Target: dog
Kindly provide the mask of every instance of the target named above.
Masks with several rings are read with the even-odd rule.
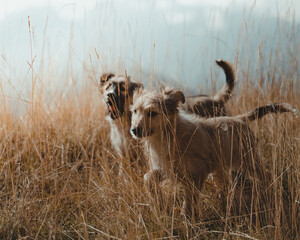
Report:
[[[140,159],[143,162],[144,157],[141,151],[139,150],[137,142],[133,140],[130,134],[131,114],[129,107],[132,103],[133,93],[138,89],[143,89],[143,84],[132,81],[130,77],[126,75],[124,76],[117,76],[112,73],[104,73],[100,78],[99,91],[103,94],[103,98],[106,108],[106,119],[110,125],[110,139],[113,147],[119,156],[119,157],[128,159],[132,157]],[[214,96],[212,97],[206,95],[194,96],[186,98],[186,104],[181,106],[183,110],[190,113],[194,113],[202,117],[210,117],[226,115],[225,104],[230,98],[235,82],[234,69],[228,61],[218,60],[216,62],[223,70],[226,76],[226,83],[222,89]]]
[[[132,103],[132,99],[134,91],[138,89],[143,88],[143,85],[139,83],[131,81],[130,77],[124,76],[115,76],[115,74],[110,73],[108,74],[103,74],[100,78],[100,82],[99,91],[103,94],[103,98],[106,108],[106,119],[110,126],[110,137],[111,143],[115,151],[116,151],[120,158],[133,159],[131,158],[137,159],[137,163],[141,163],[145,162],[143,155],[138,146],[138,142],[132,140],[129,132],[131,121],[131,113],[129,107]],[[123,166],[122,163],[118,173],[120,174],[123,172]]]
[[[252,121],[260,118],[269,113],[293,112],[294,114],[298,114],[298,110],[287,103],[280,103],[264,106],[242,115],[227,117],[201,118],[195,114],[189,114],[179,107],[186,101],[184,95],[181,91],[170,89],[163,92],[151,91],[153,92],[140,91],[135,93],[131,108],[132,114],[131,133],[133,138],[143,140],[145,154],[149,155],[149,161],[150,171],[144,175],[145,185],[150,189],[158,187],[155,185],[166,178],[172,179],[177,178],[183,184],[185,193],[185,210],[189,215],[192,211],[192,204],[194,200],[193,185],[197,190],[201,191],[204,182],[210,173],[215,173],[218,175],[225,173],[230,169],[244,169],[256,179],[263,181],[265,176],[265,172],[260,164],[259,157],[256,151],[255,140],[254,136],[248,125],[248,121]]]

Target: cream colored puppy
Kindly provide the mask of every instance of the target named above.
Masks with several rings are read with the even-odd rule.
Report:
[[[150,171],[144,177],[147,186],[151,186],[154,182],[158,182],[167,177],[172,179],[177,178],[183,183],[185,191],[185,196],[186,210],[190,213],[194,196],[193,192],[195,188],[201,190],[204,182],[209,174],[215,172],[222,174],[232,168],[241,168],[246,170],[254,177],[263,181],[265,172],[260,163],[255,147],[255,140],[246,120],[253,120],[261,117],[270,112],[292,112],[297,113],[297,110],[288,104],[283,103],[265,106],[243,115],[231,117],[201,118],[193,114],[189,114],[182,110],[179,106],[185,102],[185,97],[181,91],[173,90],[167,90],[163,92],[149,92],[141,91],[135,94],[133,100],[133,105],[131,106],[132,116],[131,133],[134,138],[138,138],[143,140],[146,153],[150,157],[149,162]]]

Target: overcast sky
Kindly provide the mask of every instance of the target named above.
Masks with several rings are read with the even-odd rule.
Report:
[[[240,63],[245,65],[257,61],[259,48],[266,57],[282,45],[282,58],[299,45],[300,0],[262,0],[258,1],[248,0],[176,0],[172,1],[162,0],[89,0],[79,1],[59,0],[55,1],[37,0],[1,0],[0,13],[0,50],[1,54],[0,77],[3,84],[17,91],[21,91],[31,84],[32,74],[28,65],[33,62],[34,74],[42,81],[54,84],[74,81],[79,83],[90,77],[98,76],[103,71],[110,71],[122,73],[127,70],[128,74],[138,76],[141,70],[144,83],[153,74],[164,80],[174,79],[182,84],[198,88],[210,86],[211,69],[223,81],[222,75],[215,65],[214,60],[222,58],[233,62],[238,52]],[[286,45],[289,39],[292,29],[296,30],[294,40]],[[30,32],[29,34],[28,16],[30,23]]]

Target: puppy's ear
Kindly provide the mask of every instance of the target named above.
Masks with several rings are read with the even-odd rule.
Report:
[[[100,82],[98,88],[101,94],[102,92],[102,95],[104,91],[104,87],[107,82],[113,77],[116,75],[112,73],[103,73],[100,78]]]
[[[180,102],[183,103],[185,102],[185,98],[183,92],[178,90],[171,89],[167,89],[164,91],[165,105],[166,109],[165,109],[168,113],[169,114],[174,114],[178,110],[177,108]]]
[[[176,106],[176,107],[178,106],[180,102],[183,103],[185,103],[185,97],[182,91],[178,90],[170,89],[166,89],[164,92],[164,93],[166,96],[167,97],[167,101],[171,104],[177,105]]]
[[[108,80],[116,75],[112,73],[103,73],[100,78],[100,85],[104,84],[108,81],[110,81]]]
[[[143,84],[139,83],[132,82],[130,83],[129,92],[134,92],[140,89],[143,89],[144,88]]]
[[[135,101],[135,99],[139,97],[144,92],[142,83],[141,86],[142,87],[136,87],[134,92],[133,93],[133,101]]]

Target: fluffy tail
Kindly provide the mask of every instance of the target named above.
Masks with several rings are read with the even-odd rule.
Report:
[[[234,87],[235,81],[235,77],[233,68],[231,64],[230,63],[223,60],[216,60],[217,65],[222,68],[225,73],[226,77],[226,85],[214,96],[214,100],[219,101],[223,101],[221,102],[226,103],[230,98]]]
[[[296,116],[294,117],[298,117],[299,113],[299,111],[294,107],[287,103],[275,103],[273,104],[272,104],[260,107],[253,110],[245,114],[239,115],[238,117],[244,121],[251,121],[262,118],[264,116],[270,113],[278,113],[291,112]]]

